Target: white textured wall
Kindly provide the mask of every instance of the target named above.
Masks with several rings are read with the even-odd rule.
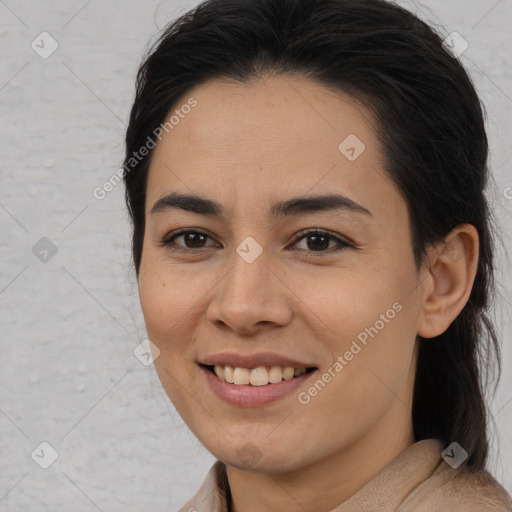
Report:
[[[0,211],[0,511],[35,511],[174,511],[196,491],[213,459],[188,431],[163,392],[153,368],[142,365],[131,353],[145,336],[130,259],[128,223],[121,184],[100,201],[91,193],[116,171],[122,160],[123,138],[134,89],[134,75],[148,41],[170,16],[178,15],[196,2],[95,0],[54,1],[2,0],[0,4],[0,106],[1,110]],[[457,31],[470,43],[461,60],[468,66],[487,108],[493,167],[497,188],[490,190],[508,249],[512,201],[505,198],[502,191],[512,183],[510,134],[512,130],[512,95],[510,62],[512,1],[463,0],[451,1],[435,0],[422,5],[402,1],[445,33]],[[504,376],[493,407],[498,427],[493,472],[512,491],[512,363],[510,311],[506,303],[498,313],[504,342]],[[510,300],[510,266],[502,258],[498,272],[503,300]],[[59,43],[56,52],[44,60],[31,47],[32,40],[40,54],[51,50],[52,40],[35,38],[45,30]],[[40,463],[51,462],[51,448],[41,442],[48,442],[59,456],[47,470],[38,466],[31,455]]]

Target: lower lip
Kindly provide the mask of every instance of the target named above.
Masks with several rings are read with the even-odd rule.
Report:
[[[315,374],[317,370],[288,380],[284,380],[278,383],[261,386],[241,385],[237,385],[221,381],[217,376],[204,366],[198,366],[205,376],[212,390],[222,399],[230,403],[241,406],[252,407],[263,406],[289,395],[299,388],[311,375]]]

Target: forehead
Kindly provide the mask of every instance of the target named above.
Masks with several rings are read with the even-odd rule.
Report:
[[[175,112],[178,121],[168,133],[164,133],[153,154],[148,180],[147,199],[147,213],[160,197],[174,191],[212,197],[229,209],[236,201],[255,206],[309,193],[340,193],[361,204],[379,204],[397,214],[403,213],[404,204],[396,188],[384,171],[384,161],[373,117],[368,110],[352,97],[302,77],[287,75],[258,78],[242,84],[227,80],[214,80],[190,90],[173,106],[166,119]],[[192,97],[197,103],[194,108],[180,110]]]

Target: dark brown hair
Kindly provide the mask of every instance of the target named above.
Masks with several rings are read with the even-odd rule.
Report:
[[[488,453],[486,391],[490,370],[500,372],[500,351],[494,326],[487,314],[494,292],[492,215],[484,194],[489,175],[487,167],[488,146],[481,104],[470,79],[460,62],[443,47],[441,36],[411,13],[394,4],[378,0],[209,0],[168,25],[144,59],[138,72],[135,97],[126,134],[125,180],[127,205],[133,224],[133,261],[138,276],[144,235],[146,182],[152,152],[134,165],[132,158],[165,119],[171,109],[192,87],[216,78],[229,78],[242,83],[266,73],[294,73],[352,95],[373,111],[378,124],[379,138],[385,150],[387,172],[407,202],[410,220],[413,248],[417,269],[424,261],[427,245],[443,239],[457,224],[471,223],[479,233],[479,260],[475,282],[468,301],[463,310],[444,333],[433,339],[420,341],[412,414],[415,439],[438,438],[447,444],[456,441],[470,454],[465,465],[474,472],[484,467]]]

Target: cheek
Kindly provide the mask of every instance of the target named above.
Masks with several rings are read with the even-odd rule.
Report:
[[[186,352],[190,347],[190,337],[186,331],[190,328],[191,317],[191,301],[187,299],[187,288],[180,285],[173,273],[155,270],[156,266],[148,265],[146,266],[153,269],[149,272],[141,267],[139,282],[139,297],[148,337],[159,349],[159,355],[154,361],[154,365],[163,387],[172,403],[181,410],[186,409],[187,405],[186,395],[183,395],[183,387],[179,384],[186,380],[187,372],[190,373],[190,367],[183,365],[183,361],[190,359],[186,356]]]
[[[333,330],[339,337],[329,345],[334,360],[328,368],[324,368],[319,378],[325,377],[328,382],[325,386],[312,384],[301,397],[302,403],[309,402],[304,409],[305,429],[315,429],[315,418],[329,417],[330,421],[323,426],[327,439],[338,439],[340,443],[350,443],[369,430],[386,414],[397,400],[407,404],[407,392],[415,340],[413,323],[414,311],[408,310],[405,304],[397,304],[394,308],[384,300],[368,297],[366,308],[354,307],[350,301],[345,302],[346,309],[338,314]],[[325,442],[324,450],[329,451],[329,442]],[[381,313],[388,322],[380,318]]]
[[[169,283],[154,272],[150,273],[144,271],[139,278],[139,297],[142,311],[144,316],[145,322],[148,331],[158,329],[160,324],[166,323],[168,316],[164,312],[169,312],[168,306],[169,298],[168,293]]]
[[[361,266],[360,268],[352,267],[345,269],[338,269],[334,272],[326,274],[300,278],[300,287],[292,281],[289,285],[307,308],[322,320],[326,336],[334,335],[337,339],[346,340],[356,335],[379,320],[379,315],[384,313],[396,302],[401,298],[400,282],[392,278],[392,274],[386,269],[379,269]]]
[[[167,341],[173,339],[173,346],[179,346],[179,335],[180,323],[190,311],[193,300],[189,289],[182,284],[175,272],[166,272],[158,270],[147,271],[141,267],[141,271],[139,279],[139,297],[145,323],[149,338],[157,344],[161,350],[168,350],[170,345]],[[158,268],[154,265],[153,269]]]
[[[410,290],[404,284],[406,276],[380,269],[372,271],[369,267],[366,271],[332,279],[324,287],[315,285],[311,290],[311,296],[304,302],[315,305],[313,310],[322,321],[325,333],[324,340],[332,355],[333,363],[340,355],[343,359],[343,370],[337,374],[335,387],[341,386],[344,391],[342,400],[348,404],[362,398],[373,402],[379,400],[377,390],[379,389],[386,393],[386,386],[379,382],[378,377],[392,389],[399,389],[409,370],[416,332],[418,311],[407,295]]]

